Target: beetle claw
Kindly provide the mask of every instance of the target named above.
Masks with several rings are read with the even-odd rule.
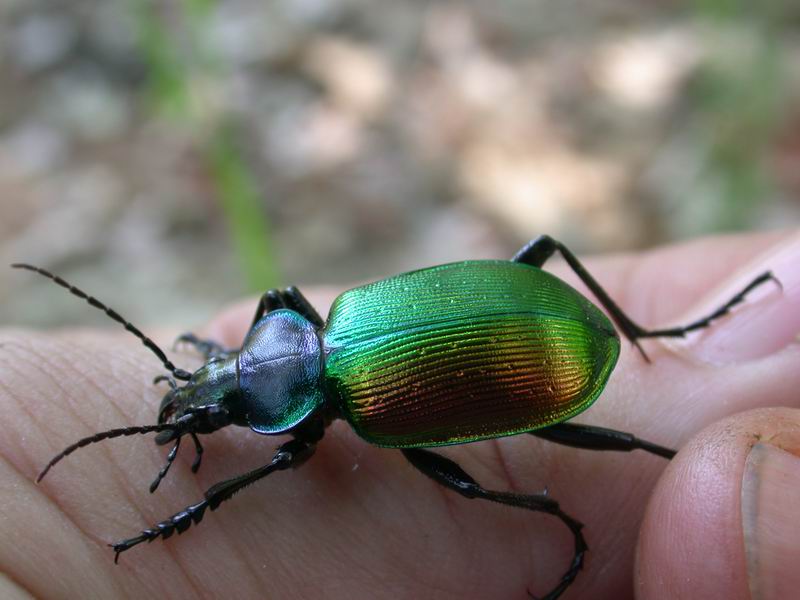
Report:
[[[153,380],[153,385],[157,385],[162,382],[166,381],[169,386],[173,391],[177,389],[177,384],[174,378],[164,374],[156,376]]]

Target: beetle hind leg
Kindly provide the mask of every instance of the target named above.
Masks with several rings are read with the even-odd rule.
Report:
[[[568,527],[574,537],[574,555],[569,567],[557,585],[541,599],[543,600],[555,600],[572,584],[583,564],[584,555],[588,548],[582,533],[582,524],[563,512],[556,501],[545,495],[528,495],[488,490],[482,487],[454,461],[428,450],[416,448],[402,450],[405,457],[415,468],[441,485],[450,489],[469,499],[479,498],[506,505],[549,514],[557,517]]]
[[[555,253],[559,252],[573,271],[593,293],[605,309],[624,336],[633,343],[645,359],[649,360],[638,340],[644,338],[673,337],[684,337],[687,333],[708,327],[714,321],[728,314],[732,308],[743,302],[748,294],[757,287],[771,281],[782,287],[778,279],[770,272],[765,272],[759,275],[718,309],[707,315],[687,325],[678,327],[648,330],[635,323],[611,298],[571,251],[560,242],[546,235],[542,235],[528,243],[513,257],[513,261],[540,267]]]
[[[772,281],[782,290],[782,285],[778,279],[770,272],[764,272],[755,278],[723,305],[713,312],[687,325],[671,328],[655,330],[645,330],[640,328],[638,332],[638,337],[644,338],[663,337],[684,337],[687,333],[709,327],[712,322],[728,314],[733,307],[743,302],[751,291],[765,283]]]
[[[562,423],[528,432],[532,435],[548,441],[572,447],[600,451],[619,451],[628,452],[639,449],[664,458],[670,459],[674,457],[676,451],[642,439],[626,432],[594,426],[572,423]]]

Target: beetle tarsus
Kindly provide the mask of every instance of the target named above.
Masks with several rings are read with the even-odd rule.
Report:
[[[201,339],[191,332],[187,332],[178,336],[173,344],[173,350],[177,349],[180,344],[185,344],[193,348],[204,357],[206,361],[217,358],[228,358],[238,350],[226,348],[214,340],[206,339]]]
[[[171,376],[161,374],[157,376],[153,379],[153,385],[157,385],[162,382],[167,382],[167,383],[171,390],[175,391],[178,387],[176,382],[174,378],[170,377]]]
[[[782,293],[783,287],[782,283],[776,278],[772,272],[767,271],[754,278],[751,282],[735,295],[727,302],[712,313],[693,322],[685,326],[649,331],[641,329],[638,332],[638,337],[650,338],[655,337],[684,337],[688,333],[708,327],[716,320],[726,315],[736,306],[744,301],[749,293],[767,282],[774,282]]]
[[[176,532],[180,534],[190,527],[192,523],[197,524],[201,521],[206,510],[209,506],[208,501],[204,500],[196,504],[189,506],[182,511],[148,529],[143,530],[139,535],[116,543],[108,544],[115,552],[114,563],[118,564],[119,554],[143,542],[151,542],[159,537],[166,539],[170,537]]]
[[[687,333],[708,327],[714,321],[728,314],[732,308],[744,301],[749,292],[770,281],[775,282],[782,291],[783,287],[779,280],[769,271],[760,274],[722,306],[712,313],[685,326],[662,329],[648,330],[635,323],[614,301],[577,258],[565,245],[549,236],[542,235],[529,242],[513,257],[513,261],[541,268],[555,252],[559,252],[573,271],[592,292],[609,314],[623,335],[633,344],[647,363],[651,362],[638,340],[642,338],[677,337],[684,337]]]

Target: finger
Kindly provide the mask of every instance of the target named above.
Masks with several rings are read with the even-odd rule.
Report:
[[[102,428],[97,423],[121,418],[115,401],[119,395],[142,399],[140,394],[133,395],[135,373],[111,344],[92,353],[73,332],[60,338],[29,331],[11,332],[0,331],[0,358],[4,366],[0,390],[0,411],[3,415],[3,434],[0,438],[0,514],[0,537],[8,542],[0,545],[0,562],[11,579],[34,597],[113,597],[121,594],[106,560],[101,524],[119,520],[119,498],[124,496],[120,478],[114,477],[113,460],[122,458],[119,453],[110,458],[108,453],[81,453],[71,458],[68,472],[55,471],[43,485],[34,484],[35,475],[56,452],[77,439]],[[121,377],[113,383],[98,374],[113,370]],[[62,485],[50,487],[52,480]]]
[[[791,409],[772,409],[747,412],[730,417],[707,428],[682,450],[660,479],[649,504],[639,539],[636,575],[637,597],[643,600],[712,600],[717,598],[775,600],[795,597],[800,584],[800,573],[796,566],[800,557],[800,523],[796,514],[800,499],[800,411]]]

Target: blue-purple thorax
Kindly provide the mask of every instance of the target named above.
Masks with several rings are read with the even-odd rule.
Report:
[[[320,339],[314,326],[306,319],[293,311],[284,309],[272,312],[257,322],[247,335],[238,357],[239,386],[248,424],[256,432],[267,434],[281,433],[295,427],[324,402],[321,381],[323,365]]]

